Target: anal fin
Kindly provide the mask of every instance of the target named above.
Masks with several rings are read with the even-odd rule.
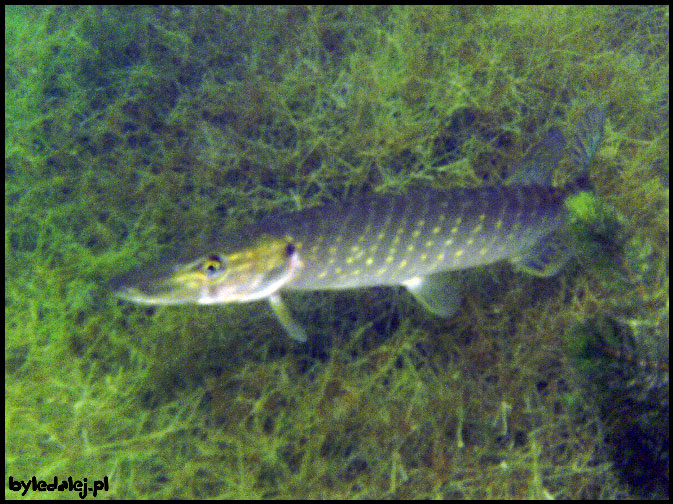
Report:
[[[556,275],[562,268],[572,255],[567,234],[560,231],[556,231],[549,234],[540,240],[522,254],[510,260],[518,269],[526,273],[539,277],[550,277]]]

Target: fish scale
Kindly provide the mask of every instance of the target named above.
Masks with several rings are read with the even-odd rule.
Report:
[[[303,270],[283,287],[289,290],[341,289],[382,285],[399,285],[416,276],[485,265],[516,256],[562,224],[567,190],[539,186],[503,187],[460,189],[445,191],[426,190],[404,195],[361,198],[345,206],[337,204],[305,210],[266,222],[254,229],[254,233],[280,238],[295,245],[302,258]]]

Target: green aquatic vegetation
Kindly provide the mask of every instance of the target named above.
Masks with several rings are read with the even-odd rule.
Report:
[[[6,7],[6,472],[16,478],[111,477],[111,497],[411,497],[472,498],[664,496],[667,486],[650,474],[647,486],[615,469],[616,454],[637,453],[605,440],[626,431],[641,441],[658,432],[619,401],[619,416],[636,418],[629,426],[604,413],[604,397],[586,386],[590,374],[565,344],[592,320],[608,320],[631,338],[633,351],[666,363],[668,334],[668,9],[641,7],[464,7],[460,8],[348,7],[44,7]],[[545,130],[573,124],[586,103],[603,103],[607,112],[606,135],[591,172],[594,195],[575,222],[578,255],[554,280],[529,279],[502,265],[465,278],[466,302],[451,322],[430,319],[401,293],[382,291],[295,296],[288,300],[315,338],[302,348],[286,342],[268,313],[256,306],[146,309],[120,304],[109,296],[108,279],[150,259],[273,214],[369,193],[402,193],[412,186],[443,188],[500,184]],[[655,369],[632,375],[640,392]]]

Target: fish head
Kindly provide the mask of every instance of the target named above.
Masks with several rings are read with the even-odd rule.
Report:
[[[302,268],[302,263],[296,246],[287,240],[269,236],[262,236],[243,248],[223,252],[215,251],[188,262],[162,265],[149,265],[113,281],[117,296],[131,302],[148,305],[195,304],[220,304],[253,301],[270,297],[291,281]]]

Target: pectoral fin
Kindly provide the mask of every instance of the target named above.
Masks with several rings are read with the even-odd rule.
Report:
[[[308,339],[306,333],[304,330],[293,318],[286,304],[282,300],[279,294],[276,293],[268,297],[269,304],[278,321],[286,331],[291,338],[300,342],[304,342]]]

